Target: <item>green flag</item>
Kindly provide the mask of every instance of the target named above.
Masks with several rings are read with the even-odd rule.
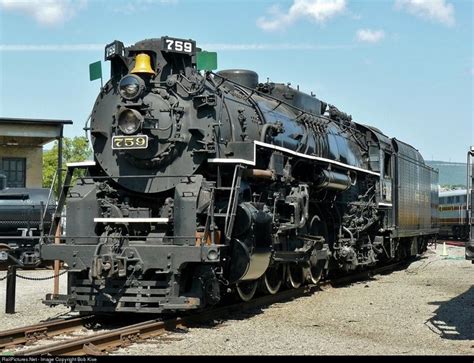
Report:
[[[97,61],[97,62],[92,63],[89,65],[89,69],[90,81],[92,81],[100,78],[101,79],[102,78],[101,61]]]
[[[197,69],[200,70],[207,70],[205,71],[213,70],[217,69],[217,52],[212,52],[202,51],[197,53],[196,57]]]

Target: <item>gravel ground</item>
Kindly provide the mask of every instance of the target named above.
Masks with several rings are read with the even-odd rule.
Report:
[[[192,328],[186,333],[170,333],[165,340],[157,339],[118,350],[113,354],[130,355],[288,355],[298,354],[365,355],[397,355],[402,354],[431,355],[474,355],[474,265],[464,259],[464,249],[457,247],[448,247],[449,258],[440,257],[441,246],[435,251],[428,251],[422,259],[411,264],[408,269],[377,276],[372,280],[339,288],[326,288],[309,296],[274,305],[263,310],[240,314],[215,326]]]
[[[52,293],[53,289],[53,279],[41,281],[34,281],[17,278],[15,314],[5,314],[6,284],[6,280],[0,281],[0,331],[37,323],[55,317],[68,312],[69,308],[62,306],[51,308],[41,303],[47,293]],[[17,269],[17,274],[23,276],[37,278],[49,277],[54,275],[53,270],[39,270],[35,271],[29,270],[23,271]],[[67,280],[66,274],[60,277],[60,293],[65,293]],[[0,271],[0,278],[6,276],[6,271]]]
[[[435,251],[428,250],[424,258],[411,264],[408,269],[377,276],[372,280],[353,284],[347,287],[329,288],[288,302],[276,304],[262,310],[240,313],[218,324],[189,329],[187,332],[172,332],[164,338],[159,338],[118,350],[113,354],[132,355],[205,355],[318,354],[356,355],[373,354],[440,354],[474,355],[474,265],[464,259],[464,249],[457,247],[448,247],[449,258],[440,257],[441,246]],[[64,307],[47,308],[41,302],[47,292],[52,292],[52,280],[42,281],[17,280],[17,290],[16,315],[4,315],[5,281],[0,281],[0,299],[2,303],[0,315],[0,330],[32,324],[67,313],[68,309]],[[21,275],[33,277],[45,277],[53,275],[52,271],[17,271]],[[66,276],[60,276],[60,292],[64,293],[66,286]],[[6,273],[0,272],[0,278]]]

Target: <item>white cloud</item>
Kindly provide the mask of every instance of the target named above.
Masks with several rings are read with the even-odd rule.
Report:
[[[370,66],[374,64],[373,60],[369,58],[365,58],[363,61],[363,64],[367,66]]]
[[[386,33],[382,30],[361,29],[357,31],[356,36],[358,41],[363,42],[370,43],[374,44],[379,42],[384,39]]]
[[[71,19],[77,12],[85,7],[87,3],[87,0],[79,0],[75,1],[71,0],[0,0],[0,8],[4,11],[9,11],[22,13],[32,17],[41,25],[50,26],[54,26],[62,24]]]
[[[309,18],[317,23],[322,24],[331,18],[342,13],[346,10],[346,0],[294,0],[293,3],[287,12],[282,12],[280,8],[276,6],[274,6],[269,9],[270,17],[260,17],[257,21],[257,26],[266,31],[272,31],[288,27],[300,18]]]
[[[213,44],[200,44],[199,46],[203,49],[214,51],[254,51],[291,50],[328,50],[347,49],[351,49],[355,47],[349,44],[333,45],[322,45],[303,43],[295,43],[293,44],[285,43],[220,43]]]
[[[455,14],[454,7],[451,3],[447,3],[446,0],[396,0],[395,7],[400,10],[401,9],[405,10],[409,13],[423,18],[429,19],[433,21],[438,22],[447,26],[453,26],[455,23]]]
[[[172,5],[176,5],[179,0],[132,0],[134,1],[122,2],[114,2],[116,1],[111,2],[114,6],[113,11],[125,14],[131,14],[137,12],[142,12],[150,10],[151,6],[157,4]]]

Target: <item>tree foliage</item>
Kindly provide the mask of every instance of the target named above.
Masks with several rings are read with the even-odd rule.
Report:
[[[81,137],[67,138],[66,136],[63,140],[63,151],[62,155],[63,163],[63,170],[66,167],[66,163],[84,161],[92,158],[92,151],[88,143],[88,139],[85,137]],[[50,188],[58,167],[58,142],[56,141],[52,149],[43,151],[43,187]],[[65,177],[65,172],[63,172],[63,182]],[[57,180],[55,186],[55,193],[57,188]]]
[[[440,185],[441,190],[446,191],[451,190],[455,190],[466,189],[466,185],[464,184],[442,184],[444,185]]]

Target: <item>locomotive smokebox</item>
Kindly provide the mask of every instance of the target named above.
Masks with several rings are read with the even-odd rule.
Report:
[[[228,70],[222,70],[217,73],[218,75],[244,86],[252,89],[256,88],[259,82],[257,73],[253,71],[249,70],[235,69]]]

